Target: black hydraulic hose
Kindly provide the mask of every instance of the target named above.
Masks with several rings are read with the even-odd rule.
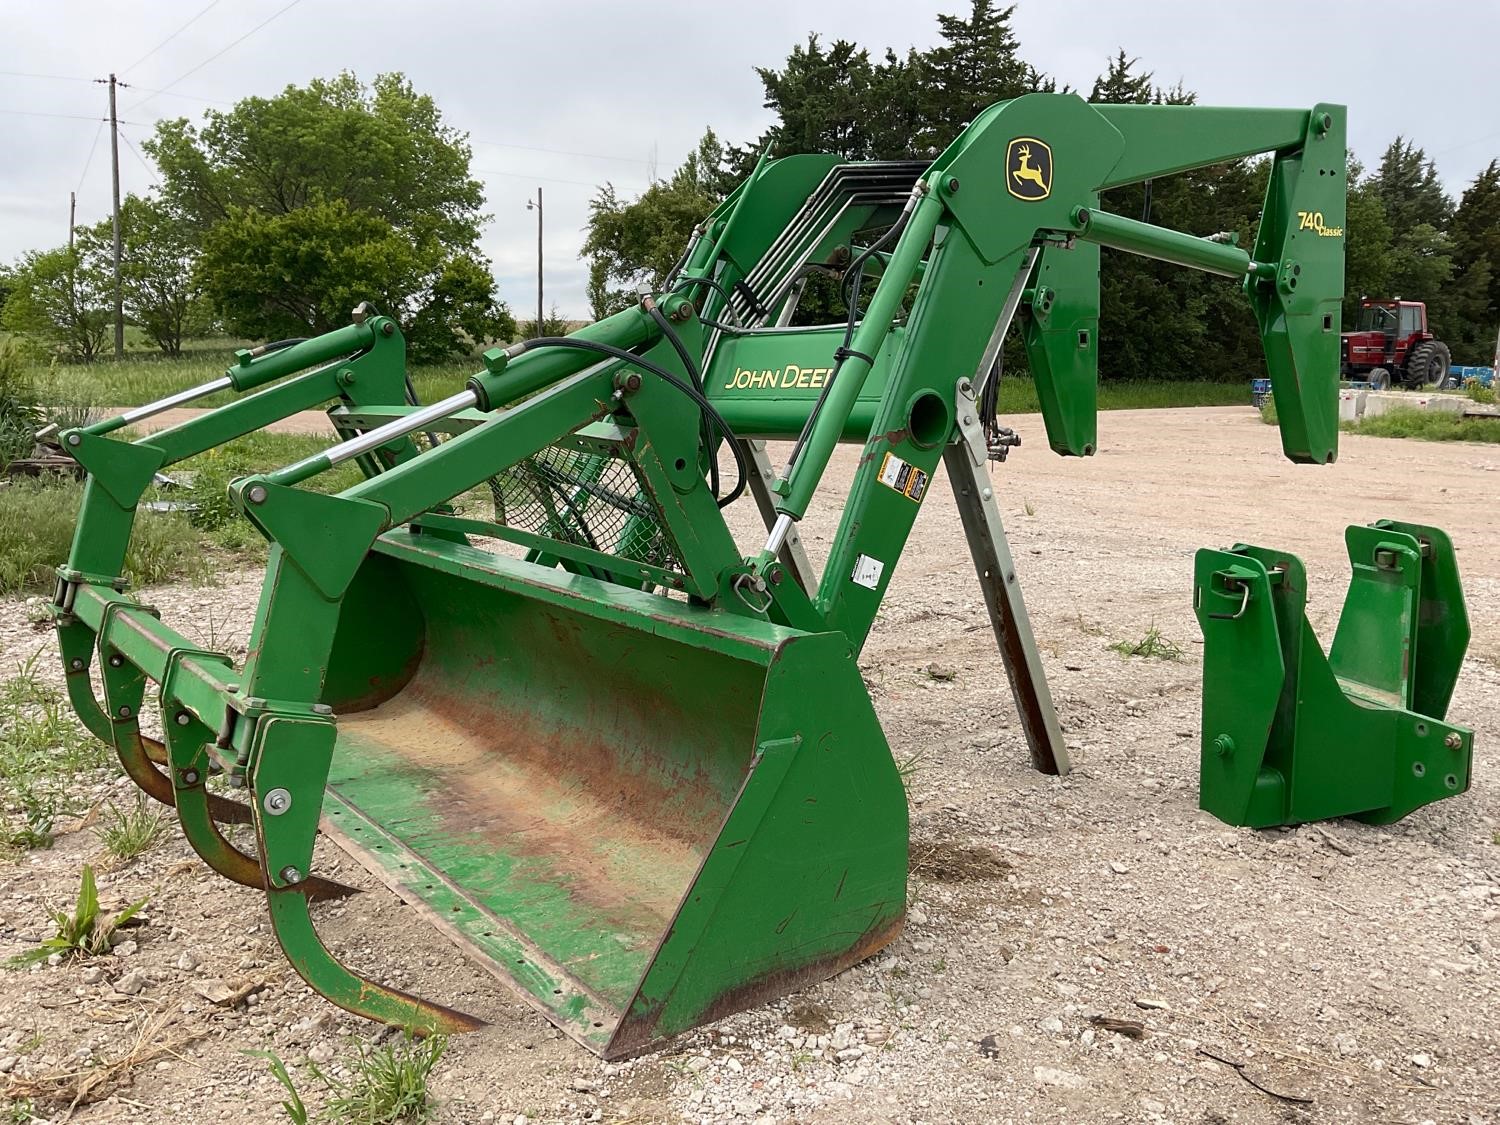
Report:
[[[910,211],[905,209],[896,222],[879,238],[856,257],[845,272],[840,284],[840,293],[846,297],[847,313],[843,343],[836,352],[834,366],[823,386],[794,445],[783,473],[783,477],[790,473],[811,434],[816,419],[823,408],[845,360],[855,331],[859,296],[866,262],[905,227]]]
[[[728,444],[735,460],[739,478],[735,487],[729,495],[716,501],[720,508],[726,507],[744,493],[749,477],[749,469],[737,438],[728,424],[700,390],[659,365],[625,349],[601,342],[573,337],[535,337],[520,342],[520,354],[543,347],[560,347],[593,352],[623,361],[659,377],[692,399],[713,423]]]
[[[674,293],[682,289],[695,285],[702,285],[713,289],[723,297],[725,302],[724,311],[734,315],[737,327],[744,328],[738,315],[732,307],[730,293],[716,280],[706,277],[689,277],[676,282],[669,291]]]
[[[675,329],[653,299],[647,298],[642,305],[672,345],[690,376],[695,387],[702,393],[704,381],[701,369],[697,361],[686,347]],[[720,493],[720,483],[716,444],[705,415],[700,428],[700,437],[708,454],[710,490],[717,501]]]

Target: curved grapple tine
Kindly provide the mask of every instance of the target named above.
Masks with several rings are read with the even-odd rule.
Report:
[[[205,751],[206,742],[212,735],[202,724],[195,722],[186,727],[170,725],[166,728],[170,747],[167,751],[175,761],[171,778],[156,774],[169,787],[184,834],[195,851],[213,870],[239,885],[260,889],[266,886],[259,861],[234,846],[220,831],[215,812],[216,795],[208,792],[206,786],[208,756]],[[294,888],[310,899],[335,899],[359,893],[359,889],[313,876]],[[254,822],[247,805],[219,798],[219,803],[244,812],[246,822]]]
[[[435,1033],[453,1034],[474,1031],[486,1026],[485,1021],[457,1010],[376,983],[350,970],[333,956],[320,939],[312,923],[307,898],[293,887],[270,889],[268,899],[273,928],[286,957],[298,973],[317,993],[351,1013],[406,1030],[417,1037]]]

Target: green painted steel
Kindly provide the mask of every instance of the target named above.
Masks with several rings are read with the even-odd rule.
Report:
[[[63,436],[90,475],[72,554],[60,572],[55,610],[73,705],[142,787],[175,806],[191,845],[226,878],[263,888],[287,958],[317,991],[352,1011],[421,1031],[474,1027],[473,1018],[364,980],[318,939],[309,900],[343,891],[311,870],[319,824],[530,1003],[592,1050],[615,1057],[836,972],[892,940],[904,917],[907,825],[904,791],[856,664],[945,449],[973,427],[974,392],[1014,316],[1029,355],[1052,449],[1081,457],[1096,451],[1100,243],[1240,277],[1264,342],[1289,457],[1321,463],[1335,454],[1338,308],[1342,294],[1343,114],[1336,106],[1310,111],[1091,106],[1075,95],[1029,95],[990,107],[932,163],[843,164],[830,155],[765,160],[697,229],[664,290],[563,340],[489,349],[463,394],[421,413],[405,399],[405,348],[395,321],[378,316],[282,349],[244,351],[224,379],[142,409],[148,413],[228,385],[233,403],[135,443],[118,440],[124,417]],[[1426,532],[1429,553],[1394,586],[1377,558],[1329,662],[1304,652],[1299,567],[1276,568],[1251,549],[1224,558],[1210,605],[1234,588],[1260,591],[1210,651],[1239,653],[1243,687],[1205,680],[1232,741],[1265,750],[1224,756],[1215,785],[1238,816],[1273,820],[1318,810],[1328,765],[1265,733],[1355,721],[1329,707],[1304,715],[1286,684],[1315,682],[1382,723],[1370,735],[1411,758],[1438,724],[1466,634],[1447,540]],[[157,469],[323,402],[347,446],[231,484],[233,501],[271,545],[244,666],[195,646],[125,594],[119,575],[136,509]],[[1253,252],[1099,212],[1101,190],[1257,152],[1272,152],[1271,188]],[[781,528],[762,545],[737,543],[724,516],[743,439],[799,438],[796,460],[766,488]],[[780,563],[777,536],[828,496],[827,466],[839,441],[863,447],[821,577],[804,589]],[[808,273],[846,273],[859,262],[865,314],[851,325],[794,326]],[[340,460],[356,459],[367,479],[335,496],[302,487]],[[141,737],[137,717],[150,692],[170,727],[165,751]],[[215,819],[253,817],[257,856],[230,846]],[[1427,716],[1421,730],[1370,701],[1394,693]],[[1387,814],[1427,792],[1410,786],[1361,810]],[[217,771],[246,795],[239,807],[206,788]],[[106,662],[102,703],[88,682],[95,653]],[[1378,541],[1405,543],[1416,534],[1388,524]]]
[[[1453,549],[1446,535],[1434,528],[1382,520],[1372,526],[1350,526],[1346,538],[1353,574],[1330,652],[1326,657],[1305,615],[1306,575],[1300,560],[1283,552],[1241,545],[1225,550],[1200,550],[1196,558],[1194,606],[1205,637],[1200,789],[1200,806],[1229,824],[1264,827],[1346,816],[1387,824],[1428,803],[1463,792],[1470,786],[1473,731],[1445,721],[1447,705],[1470,634]]]

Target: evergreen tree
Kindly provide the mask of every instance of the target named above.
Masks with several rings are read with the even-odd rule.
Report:
[[[1383,297],[1391,292],[1392,260],[1392,230],[1379,194],[1357,160],[1350,156],[1347,166],[1347,193],[1345,235],[1345,298],[1342,317],[1346,331],[1352,327],[1360,300],[1364,297]]]
[[[1500,323],[1500,161],[1492,160],[1464,193],[1449,226],[1452,249],[1453,274],[1450,299],[1453,327],[1450,342],[1456,362],[1486,365],[1493,360]]]
[[[1088,100],[1095,103],[1130,104],[1150,104],[1156,96],[1151,83],[1153,75],[1149,72],[1138,75],[1132,74],[1132,68],[1139,62],[1139,58],[1128,58],[1125,50],[1121,49],[1108,63],[1106,72],[1096,79]]]
[[[1453,211],[1453,204],[1444,191],[1434,164],[1422,149],[1398,136],[1384,152],[1378,171],[1372,178],[1372,184],[1381,200],[1398,244],[1405,231],[1424,223],[1438,230],[1445,229]]]
[[[968,18],[940,13],[937,18],[943,43],[921,56],[922,74],[921,100],[925,125],[922,140],[927,146],[940,149],[952,141],[981,111],[998,101],[1013,98],[1045,86],[1047,81],[1019,57],[1019,44],[1010,25],[1015,6],[997,8],[991,0],[973,0]]]
[[[765,107],[776,112],[779,121],[761,141],[769,145],[773,156],[813,152],[834,152],[854,161],[876,158],[870,138],[873,121],[871,91],[876,82],[868,51],[846,40],[837,40],[826,50],[814,33],[805,44],[794,47],[783,69],[756,68],[766,91]]]

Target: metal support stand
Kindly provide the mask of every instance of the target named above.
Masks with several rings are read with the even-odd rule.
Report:
[[[964,379],[958,385],[956,414],[962,439],[944,448],[944,460],[1021,722],[1035,768],[1044,773],[1064,776],[1071,770],[1067,752],[1021,593],[1001,517],[988,476],[988,453],[971,381]]]
[[[766,450],[764,440],[741,439],[740,444],[752,469],[748,485],[768,530],[774,526],[777,518],[771,486],[776,478],[774,467]],[[816,592],[814,572],[798,532],[796,524],[792,523],[777,556],[800,587],[810,595]]]

